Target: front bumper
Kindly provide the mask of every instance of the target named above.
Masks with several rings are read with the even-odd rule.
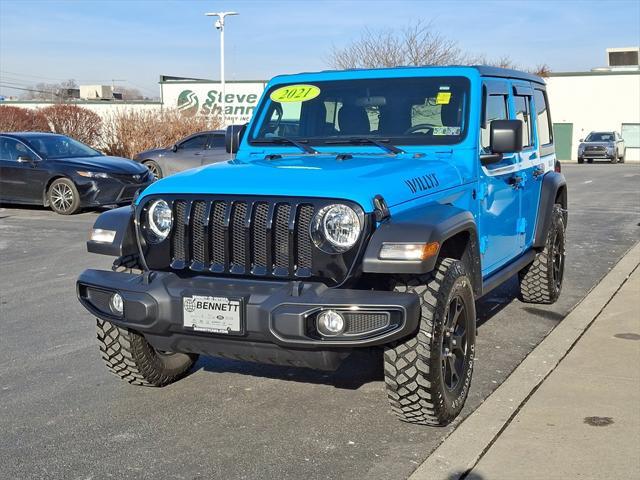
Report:
[[[85,207],[94,206],[111,205],[131,203],[137,191],[141,191],[152,183],[151,181],[140,182],[124,181],[118,178],[96,179],[90,179],[79,177],[81,179],[74,179],[80,196],[81,206]]]
[[[157,350],[196,353],[270,363],[334,370],[353,348],[382,345],[410,335],[416,331],[420,316],[420,301],[416,294],[379,291],[344,289],[332,289],[319,282],[274,281],[220,278],[203,276],[181,277],[172,272],[148,272],[139,275],[97,270],[85,270],[76,282],[79,301],[94,315],[117,325],[140,332]],[[200,295],[241,298],[244,306],[243,334],[236,336],[198,332],[183,326],[183,297]],[[326,308],[342,310],[348,320],[350,315],[387,314],[388,324],[383,328],[335,337],[321,337],[315,328],[314,320],[317,313]],[[124,298],[124,316],[118,317],[109,312],[108,299],[113,292],[118,292]]]

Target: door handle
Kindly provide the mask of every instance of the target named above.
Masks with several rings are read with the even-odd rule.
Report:
[[[519,186],[522,181],[523,180],[521,176],[514,176],[508,178],[508,184],[510,185],[515,189],[519,188]]]
[[[535,180],[542,176],[545,172],[545,170],[539,167],[532,172],[532,174]]]

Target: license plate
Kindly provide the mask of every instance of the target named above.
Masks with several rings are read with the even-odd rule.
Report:
[[[183,323],[184,327],[193,329],[195,331],[223,334],[235,335],[243,333],[242,322],[242,303],[241,299],[225,297],[202,296],[194,295],[190,297],[183,297]]]

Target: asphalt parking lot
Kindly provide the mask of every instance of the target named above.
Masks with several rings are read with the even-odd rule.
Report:
[[[105,370],[95,342],[93,320],[75,299],[75,278],[85,268],[109,268],[111,259],[86,253],[84,243],[96,211],[64,218],[41,208],[2,207],[0,214],[0,478],[154,478],[196,479],[332,478],[402,479],[409,475],[454,427],[428,428],[401,423],[390,413],[382,379],[381,358],[370,354],[354,355],[335,373],[260,365],[202,357],[190,377],[161,390],[129,386]],[[559,303],[548,307],[525,305],[515,299],[516,285],[514,279],[480,302],[475,378],[464,412],[465,416],[478,406],[640,237],[640,165],[573,165],[562,166],[569,183],[569,218],[565,286]]]

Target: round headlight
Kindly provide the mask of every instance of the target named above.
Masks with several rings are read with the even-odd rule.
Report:
[[[149,228],[152,234],[151,240],[157,243],[163,241],[170,233],[173,221],[172,211],[168,204],[163,200],[156,200],[149,207],[147,216]]]
[[[333,204],[325,207],[318,211],[312,224],[312,237],[316,245],[321,249],[329,253],[340,253],[348,250],[355,245],[359,237],[362,228],[359,216],[351,207],[339,204]]]

